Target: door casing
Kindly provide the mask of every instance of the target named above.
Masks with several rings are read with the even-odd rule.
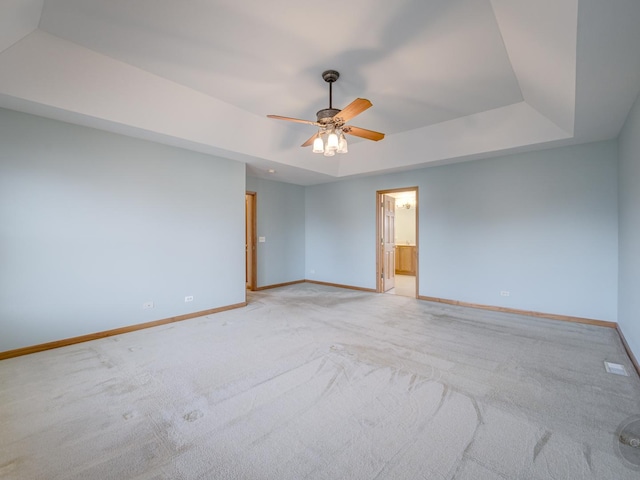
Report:
[[[257,288],[257,269],[256,228],[256,210],[257,200],[256,192],[247,191],[245,195],[245,262],[246,288],[252,291]]]

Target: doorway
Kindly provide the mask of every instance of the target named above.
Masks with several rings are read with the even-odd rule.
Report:
[[[418,298],[418,243],[418,186],[399,189],[378,191],[376,195],[376,212],[377,224],[376,228],[377,258],[377,292],[406,296],[414,298]]]
[[[256,269],[256,192],[246,192],[245,197],[245,265],[246,289],[252,291],[256,289],[256,277],[257,279]]]

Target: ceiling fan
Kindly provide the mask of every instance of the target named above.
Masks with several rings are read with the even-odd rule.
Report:
[[[317,121],[312,121],[274,115],[267,115],[267,117],[282,120],[319,126],[318,132],[300,146],[305,147],[313,144],[313,153],[322,153],[326,156],[332,156],[338,153],[347,153],[347,143],[344,134],[352,135],[370,140],[378,141],[384,138],[384,134],[370,130],[344,124],[373,105],[368,99],[358,98],[341,110],[332,107],[332,85],[339,77],[339,72],[334,70],[323,71],[322,77],[329,85],[329,108],[317,111]]]

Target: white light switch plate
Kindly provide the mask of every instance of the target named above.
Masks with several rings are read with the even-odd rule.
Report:
[[[261,236],[261,237],[258,238],[259,243],[263,243],[266,242],[266,237]]]

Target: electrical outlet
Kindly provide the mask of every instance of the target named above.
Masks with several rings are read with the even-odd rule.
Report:
[[[311,269],[310,272],[311,274],[315,274],[315,270],[313,269]]]
[[[500,291],[500,295],[506,297],[510,296],[510,292],[508,291]]]
[[[185,298],[185,302],[192,302],[194,299],[194,297],[192,296],[186,296]]]
[[[143,309],[147,309],[154,308],[154,304],[151,300],[150,302],[147,302],[143,303],[142,307]]]

